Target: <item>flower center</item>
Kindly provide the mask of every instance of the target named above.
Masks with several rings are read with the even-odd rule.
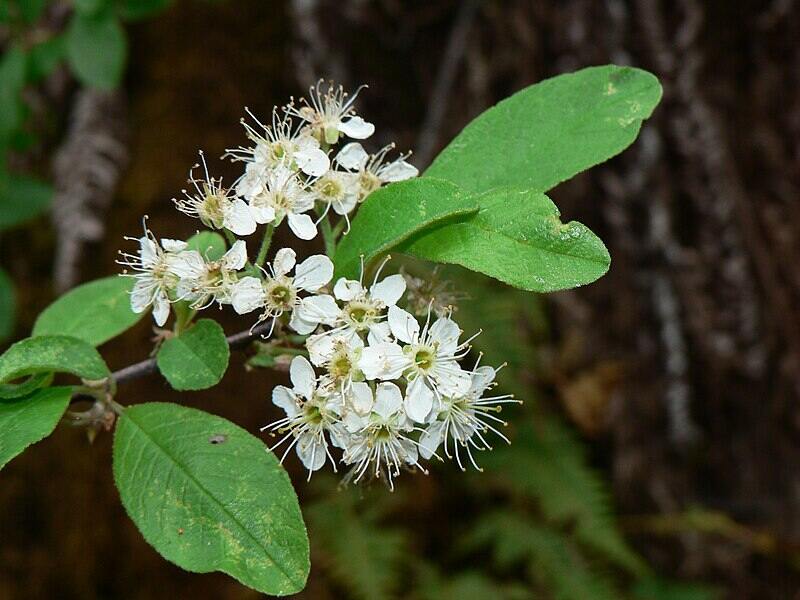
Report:
[[[288,278],[282,278],[282,280],[273,280],[267,285],[266,294],[267,301],[272,309],[286,311],[292,309],[294,305],[296,297],[296,291]]]
[[[318,406],[311,405],[307,405],[304,409],[305,417],[306,422],[311,423],[309,424],[317,425],[321,423],[323,419],[323,416]]]
[[[223,222],[224,218],[223,209],[224,204],[227,198],[221,191],[215,193],[205,184],[204,189],[205,194],[202,202],[198,207],[198,215],[203,223],[210,227],[219,229],[223,227]]]
[[[435,353],[431,349],[423,347],[416,351],[414,357],[414,362],[418,369],[425,371],[429,370],[432,367],[435,360]]]
[[[359,201],[363,201],[369,194],[381,186],[381,181],[376,175],[369,171],[364,171],[359,177]]]
[[[329,200],[337,198],[341,196],[343,192],[343,188],[340,182],[331,177],[326,177],[319,182],[317,189],[321,196]]]
[[[361,331],[368,329],[369,325],[374,322],[378,315],[378,311],[377,307],[370,303],[365,301],[351,301],[345,310],[345,316],[351,326],[355,329]]]

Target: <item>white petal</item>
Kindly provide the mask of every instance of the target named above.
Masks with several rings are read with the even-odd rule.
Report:
[[[289,327],[299,334],[302,335],[307,335],[313,333],[317,327],[318,323],[305,320],[300,316],[296,310],[292,312],[292,314],[289,323]]]
[[[374,125],[366,121],[359,116],[354,116],[347,120],[340,123],[337,130],[354,139],[367,139],[374,133],[375,129]]]
[[[420,447],[419,452],[423,458],[428,459],[432,457],[443,440],[445,428],[445,423],[440,420],[430,424],[426,430],[421,435],[419,439]]]
[[[334,294],[336,298],[342,301],[348,302],[363,293],[363,287],[360,282],[354,280],[350,280],[343,278],[339,278],[334,287]]]
[[[349,214],[354,209],[358,202],[358,197],[357,193],[348,193],[342,198],[331,203],[332,206],[335,213],[343,216]]]
[[[493,382],[496,376],[496,370],[489,366],[482,366],[475,370],[471,377],[471,381],[470,392],[475,394],[479,398]]]
[[[237,235],[251,235],[256,229],[256,222],[247,204],[242,200],[237,198],[231,202],[223,217],[223,226]]]
[[[151,265],[158,259],[158,246],[153,240],[146,236],[139,238],[140,248],[139,252],[141,260],[143,266]]]
[[[307,359],[301,356],[296,356],[292,361],[290,367],[290,378],[297,393],[307,399],[311,398],[316,382],[316,376],[313,368]]]
[[[239,314],[246,314],[256,310],[264,306],[265,302],[263,285],[260,280],[254,277],[245,277],[234,284],[231,293],[231,302],[235,311]]]
[[[367,163],[369,156],[360,143],[356,142],[352,142],[347,144],[340,150],[335,159],[337,163],[346,169],[357,171],[363,168]]]
[[[201,254],[193,250],[188,251],[184,251],[175,256],[170,265],[171,271],[176,275],[182,279],[192,279],[200,277],[205,272],[206,264]]]
[[[303,320],[312,323],[321,323],[331,325],[335,323],[341,312],[333,297],[329,295],[316,295],[301,299],[294,313]]]
[[[229,250],[225,254],[221,260],[226,269],[235,271],[243,268],[247,260],[247,254],[246,243],[242,240],[237,240]]]
[[[392,343],[381,343],[364,348],[358,365],[367,380],[381,379],[385,380],[398,379],[410,364],[399,345]]]
[[[398,386],[390,382],[382,382],[376,386],[375,402],[371,410],[385,419],[387,419],[396,413],[403,405],[403,401],[402,394]]]
[[[367,342],[371,345],[375,345],[392,341],[391,335],[391,331],[387,322],[384,321],[370,324],[367,336]]]
[[[417,377],[408,385],[405,403],[405,411],[409,418],[419,423],[423,423],[433,407],[434,394],[425,383],[422,377]]]
[[[300,410],[298,399],[294,392],[285,386],[279,385],[273,389],[272,396],[272,401],[274,405],[284,410],[287,416],[291,418],[299,414]]]
[[[317,366],[321,366],[330,360],[334,349],[334,335],[328,331],[320,334],[310,336],[306,341],[306,348],[308,349],[310,358],[312,363]]]
[[[309,176],[318,177],[327,172],[330,167],[330,161],[326,153],[319,148],[309,148],[300,150],[294,152],[294,159],[299,169]]]
[[[313,255],[298,265],[295,272],[294,284],[299,288],[311,292],[315,292],[328,283],[332,279],[334,267],[330,259],[324,255]]]
[[[431,371],[431,376],[435,381],[438,389],[443,395],[456,398],[463,396],[469,391],[472,384],[472,379],[470,373],[463,371],[455,360],[448,360],[444,361],[437,359]]]
[[[458,325],[450,318],[445,317],[437,320],[431,327],[428,334],[431,341],[439,343],[439,353],[450,354],[456,352],[461,331]]]
[[[388,321],[393,335],[399,340],[409,344],[415,342],[418,338],[420,327],[416,319],[408,312],[396,306],[389,306],[388,313]]]
[[[149,283],[138,278],[130,295],[131,308],[134,313],[143,313],[148,307],[153,300],[152,290]]]
[[[388,277],[371,287],[370,292],[372,298],[380,300],[387,306],[391,306],[396,304],[402,296],[406,289],[406,282],[403,276],[399,274],[395,274]]]
[[[271,223],[275,220],[276,216],[275,210],[272,206],[260,204],[255,205],[251,202],[249,209],[256,223],[261,224],[266,224]]]
[[[302,214],[290,213],[288,216],[288,224],[293,233],[299,238],[305,240],[313,239],[317,234],[317,229],[315,223],[308,214]]]
[[[296,263],[296,254],[294,250],[290,248],[283,248],[278,250],[273,261],[273,269],[276,276],[280,276],[285,275],[293,269]]]
[[[156,323],[159,327],[163,326],[166,322],[169,316],[170,310],[170,304],[168,299],[164,293],[157,293],[154,298],[153,303],[153,316]]]
[[[167,238],[161,238],[161,244],[164,250],[170,252],[179,252],[185,250],[188,244],[184,241]]]
[[[401,181],[416,177],[419,173],[417,168],[403,160],[397,160],[379,169],[378,175],[381,180],[388,183]]]
[[[350,398],[351,404],[356,413],[362,416],[367,415],[371,412],[373,406],[374,400],[372,391],[369,385],[363,382],[354,382],[351,386],[351,394]]]
[[[314,435],[304,435],[298,441],[296,448],[296,453],[301,460],[305,467],[311,471],[315,471],[321,468],[326,463],[326,445],[324,441],[319,441]]]

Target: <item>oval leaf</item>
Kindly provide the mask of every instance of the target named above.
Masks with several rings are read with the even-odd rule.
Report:
[[[548,292],[575,287],[595,281],[609,269],[610,256],[602,241],[583,225],[576,222],[562,223],[559,218],[559,211],[546,195],[539,192],[499,189],[475,197],[481,207],[475,216],[462,222],[442,226],[413,238],[397,249],[402,252],[434,262],[457,264],[472,270],[480,272],[522,289],[538,292]]]
[[[220,234],[210,231],[201,231],[190,237],[187,241],[187,250],[194,250],[198,252],[210,261],[218,260],[225,254],[227,247],[225,239]]]
[[[77,12],[73,16],[66,33],[67,58],[70,66],[82,83],[102,89],[113,89],[119,84],[124,69],[127,51],[127,40],[124,30],[111,11],[104,11],[97,15],[89,15]]]
[[[113,454],[114,477],[126,510],[147,541],[165,558],[192,572],[222,571],[260,592],[282,595],[298,592],[304,587],[309,570],[309,544],[297,498],[286,473],[275,457],[260,440],[227,420],[197,410],[166,403],[148,403],[126,409],[120,419],[115,436]]]
[[[87,380],[99,380],[110,376],[108,368],[100,355],[93,347],[82,340],[66,336],[41,336],[22,340],[12,345],[0,358],[0,383],[5,383],[28,375],[43,374],[54,372],[70,373]]]
[[[120,276],[112,276],[84,284],[70,291],[58,299],[41,313],[37,319],[32,332],[33,336],[62,334],[75,337],[95,346],[99,345],[121,334],[140,320],[145,313],[135,314],[130,307],[130,295],[134,282],[133,278]]]
[[[640,69],[609,65],[589,68],[548,79],[524,89],[489,109],[472,121],[438,156],[425,174],[454,182],[468,192],[480,193],[502,185],[546,191],[577,174],[618,154],[635,140],[643,120],[649,117],[661,98],[662,90],[656,77]]]
[[[55,387],[37,391],[31,395],[8,402],[0,402],[0,456],[0,469],[29,446],[50,435],[60,420],[68,405],[72,394],[71,387]]]
[[[230,353],[223,329],[218,323],[209,319],[202,319],[181,334],[164,342],[157,356],[157,366],[175,390],[200,390],[214,386],[221,380],[227,368]]]
[[[334,260],[337,276],[358,278],[362,255],[365,262],[389,250],[419,231],[445,219],[454,219],[477,212],[478,206],[475,201],[460,191],[458,187],[446,181],[423,177],[392,184],[371,194],[360,208],[352,223],[350,232],[343,237],[337,248]]]

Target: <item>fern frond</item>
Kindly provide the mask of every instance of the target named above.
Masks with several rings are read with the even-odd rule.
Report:
[[[420,563],[417,567],[417,573],[414,600],[530,600],[534,598],[533,593],[528,586],[512,583],[501,583],[478,571],[467,571],[451,576],[446,576],[431,565],[426,563]]]
[[[305,511],[309,528],[309,536],[320,561],[332,579],[353,597],[359,600],[385,600],[394,597],[401,581],[404,557],[408,555],[406,532],[380,524],[381,511],[372,502],[368,511],[366,503],[352,487],[336,491],[330,490],[323,499],[314,503]]]
[[[695,584],[679,583],[652,578],[643,580],[637,583],[634,588],[633,597],[637,600],[717,600],[721,595],[719,591],[709,586]]]
[[[619,600],[622,596],[612,580],[590,563],[564,533],[535,523],[522,515],[506,512],[500,512],[489,515],[481,520],[466,542],[474,547],[491,546],[496,565],[502,569],[510,569],[520,564],[526,564],[530,578],[553,596],[557,600]]]
[[[582,445],[567,428],[554,417],[540,415],[535,426],[523,426],[519,428],[511,446],[497,448],[481,457],[488,472],[498,477],[500,483],[515,493],[536,499],[545,517],[554,523],[573,526],[576,539],[611,562],[638,576],[646,574],[649,568],[629,547],[613,523],[611,502],[603,481],[587,464]]]

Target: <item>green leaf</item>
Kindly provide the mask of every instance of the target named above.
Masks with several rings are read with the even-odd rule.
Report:
[[[25,80],[27,60],[27,54],[17,46],[11,46],[0,56],[0,147],[6,145],[11,135],[22,123],[24,115],[24,105],[21,98],[21,92],[25,84]]]
[[[125,65],[127,52],[127,38],[124,30],[111,11],[104,11],[96,16],[88,16],[81,13],[74,14],[66,33],[67,59],[72,69],[80,81],[84,84],[102,89],[113,89],[119,85]]]
[[[120,0],[121,5],[119,9],[120,15],[123,19],[130,20],[137,20],[153,16],[169,7],[173,2],[173,0]]]
[[[157,355],[157,363],[161,372],[175,390],[200,390],[214,386],[221,380],[227,368],[230,353],[223,329],[218,323],[210,319],[202,319],[179,335],[165,341]]]
[[[208,231],[202,231],[190,237],[187,241],[187,250],[193,250],[197,251],[206,258],[211,261],[219,260],[223,256],[226,251],[227,247],[225,239],[219,233]]]
[[[662,90],[657,78],[648,72],[634,68],[609,65],[589,68],[548,79],[518,92],[477,117],[441,152],[425,174],[454,182],[468,192],[480,193],[500,186],[515,186],[544,192],[577,174],[618,154],[635,140],[643,120],[649,117],[661,98]]]
[[[82,340],[94,346],[98,346],[124,332],[140,320],[145,313],[136,314],[130,308],[130,295],[134,282],[132,277],[112,276],[84,284],[70,291],[58,299],[43,311],[36,320],[32,336],[49,335],[68,335]]]
[[[458,264],[474,271],[480,272],[522,289],[539,292],[547,292],[574,287],[595,281],[609,269],[610,257],[602,241],[583,225],[574,221],[565,224],[560,221],[558,209],[547,196],[540,192],[500,189],[473,197],[481,205],[478,213],[470,219],[436,228],[413,237],[399,247],[399,251],[434,262]]]
[[[59,64],[64,60],[65,54],[65,40],[63,35],[55,35],[31,48],[28,69],[28,76],[31,82],[38,82],[42,80],[52,73]]]
[[[53,374],[49,372],[45,372],[32,375],[20,383],[16,384],[5,383],[0,385],[0,400],[14,399],[31,394],[36,390],[43,387],[47,387],[51,383],[53,378]]]
[[[69,373],[88,380],[100,380],[110,375],[108,368],[102,358],[92,346],[81,340],[73,337],[52,335],[25,339],[12,345],[0,357],[0,383],[6,383],[25,376],[43,373],[58,372]],[[8,397],[1,393],[0,397]]]
[[[399,182],[377,190],[368,197],[353,220],[350,232],[343,237],[337,248],[334,260],[337,276],[359,278],[360,261],[363,254],[365,264],[371,259],[393,248],[420,230],[447,219],[455,219],[474,213],[478,208],[476,202],[461,192],[459,188],[448,182],[425,177]]]
[[[201,572],[222,571],[262,593],[283,595],[298,592],[304,587],[309,570],[309,545],[297,498],[286,473],[275,457],[260,440],[227,420],[193,409],[165,403],[148,403],[127,408],[120,419],[115,436],[113,452],[114,477],[126,510],[145,538],[162,556],[188,571]]]
[[[31,395],[9,402],[0,402],[0,459],[0,469],[29,446],[43,439],[52,433],[68,406],[72,393],[71,387],[54,387],[36,391]]]
[[[13,283],[4,270],[0,269],[0,341],[7,339],[13,333],[15,318],[15,299]]]
[[[20,225],[38,216],[48,209],[53,195],[53,188],[48,184],[32,177],[11,175],[0,176],[0,231]]]

